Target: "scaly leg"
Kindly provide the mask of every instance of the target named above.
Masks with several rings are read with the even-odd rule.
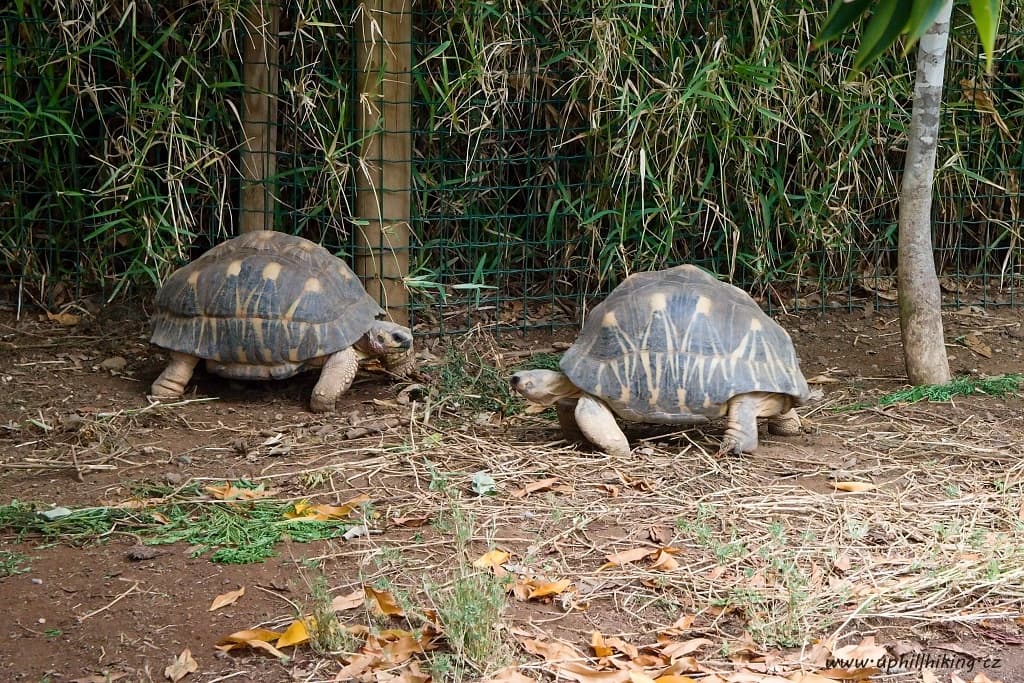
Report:
[[[787,412],[768,418],[768,428],[770,433],[781,436],[796,436],[803,433],[803,426],[801,420],[797,414],[795,409],[790,408]]]
[[[310,407],[313,412],[334,412],[337,398],[351,386],[358,369],[358,357],[356,351],[351,347],[337,352],[327,359],[323,366],[320,377],[313,390],[310,402]]]
[[[171,352],[169,364],[151,386],[151,395],[158,399],[173,399],[181,397],[192,376],[195,368],[200,359],[198,357],[178,352]]]
[[[578,399],[574,413],[575,421],[581,431],[587,440],[609,455],[623,458],[630,455],[630,447],[626,437],[618,426],[613,413],[604,402],[588,395],[584,395]]]
[[[561,399],[555,402],[556,411],[564,438],[571,443],[586,443],[587,440],[576,421],[575,412],[578,400],[574,398],[570,399]]]
[[[722,452],[730,451],[737,454],[754,451],[758,444],[758,435],[757,418],[760,400],[752,395],[742,395],[732,399],[729,405],[728,418],[728,425],[722,445]]]

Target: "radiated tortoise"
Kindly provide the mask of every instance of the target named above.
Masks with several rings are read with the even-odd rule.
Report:
[[[376,358],[391,374],[406,375],[413,369],[412,331],[395,323],[377,319],[385,312],[366,292],[357,277],[343,261],[309,240],[274,231],[253,231],[222,243],[173,273],[156,293],[151,342],[170,351],[171,362],[151,386],[152,396],[162,399],[181,397],[199,360],[205,360],[208,372],[233,379],[283,379],[309,369],[322,368],[312,394],[310,408],[317,412],[334,411],[336,399],[350,387],[361,361]]]
[[[669,269],[631,275],[590,312],[579,336],[560,361],[561,372],[540,369],[517,372],[511,378],[512,387],[531,402],[556,406],[566,438],[588,441],[612,456],[626,456],[631,449],[614,416],[637,422],[668,424],[696,423],[723,416],[729,420],[722,449],[748,453],[758,445],[757,417],[766,417],[771,432],[790,436],[801,432],[801,424],[794,407],[809,399],[809,387],[801,372],[791,337],[741,289],[720,281],[696,266],[682,265]]]

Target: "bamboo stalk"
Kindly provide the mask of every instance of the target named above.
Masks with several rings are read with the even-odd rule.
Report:
[[[278,61],[278,36],[280,8],[277,4],[265,2],[255,4],[250,8],[247,20],[250,29],[244,37],[243,72],[244,88],[242,113],[243,139],[240,160],[242,179],[240,206],[240,231],[271,230],[274,226],[274,203],[273,178],[276,173]]]
[[[357,29],[357,62],[360,73],[360,96],[357,108],[357,123],[362,139],[361,166],[357,173],[356,214],[361,223],[356,232],[355,267],[369,294],[385,307],[392,319],[403,324],[408,321],[408,292],[403,281],[408,271],[409,228],[411,189],[411,58],[412,16],[407,0],[369,0],[362,4]]]

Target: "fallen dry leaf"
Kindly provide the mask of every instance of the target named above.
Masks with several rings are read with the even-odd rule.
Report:
[[[852,660],[866,662],[873,662],[888,655],[887,649],[876,644],[873,636],[868,636],[862,640],[859,644],[843,646],[833,651],[833,658],[837,660],[850,661]]]
[[[181,680],[190,673],[198,671],[198,664],[192,656],[189,648],[185,648],[172,663],[165,668],[164,673],[165,677],[175,683]]]
[[[48,312],[46,312],[47,317],[50,321],[55,322],[59,325],[68,327],[78,325],[81,321],[81,317],[75,314],[64,312],[55,314]]]
[[[332,599],[331,605],[332,611],[344,611],[357,608],[361,606],[365,603],[365,591],[361,588],[342,596],[337,596]]]
[[[509,560],[511,556],[508,552],[494,549],[477,558],[473,563],[473,567],[481,569],[492,567],[497,567],[503,564]]]
[[[245,594],[245,590],[244,586],[236,590],[221,594],[216,597],[208,609],[209,612],[211,612],[234,603]]]
[[[110,673],[92,675],[71,680],[70,683],[112,683],[125,677],[129,674],[123,672],[114,674]]]
[[[577,660],[583,660],[587,658],[571,645],[562,641],[545,641],[537,639],[526,639],[521,642],[526,651],[539,656],[550,662],[557,662]]]
[[[603,565],[599,569],[604,569],[615,566],[620,566],[636,562],[656,553],[658,549],[650,547],[639,547],[605,556],[607,563]]]
[[[706,638],[694,638],[686,641],[676,642],[672,642],[662,647],[661,654],[671,660],[688,655],[703,647],[710,645],[714,645],[714,642]]]
[[[423,516],[409,516],[392,518],[390,521],[392,525],[407,528],[415,528],[420,527],[428,523],[431,519],[431,515],[425,515]]]
[[[515,498],[522,498],[529,494],[551,488],[559,481],[559,477],[551,477],[533,482],[520,489],[513,491],[510,495]]]
[[[358,654],[348,660],[348,664],[338,671],[334,680],[338,683],[345,681],[361,680],[361,675],[380,664],[382,660],[382,656],[378,653],[370,654]]]
[[[556,582],[545,583],[535,587],[528,595],[528,599],[534,599],[559,594],[566,590],[571,584],[571,580],[567,579],[563,579]]]
[[[560,676],[583,683],[630,683],[630,673],[624,670],[602,671],[577,662],[566,662],[557,666],[557,671]]]
[[[393,595],[386,591],[378,591],[369,586],[363,586],[368,600],[375,610],[384,615],[391,616],[404,616],[404,612],[398,605]]]
[[[519,672],[518,668],[514,666],[510,666],[502,669],[497,672],[491,677],[483,679],[480,683],[537,683],[536,679],[526,676]]]
[[[278,649],[308,642],[310,638],[305,620],[300,618],[293,621],[285,631],[278,639],[275,645]]]
[[[314,505],[305,500],[295,503],[293,509],[284,513],[284,517],[288,519],[298,519],[314,521],[331,521],[346,518],[361,505],[370,501],[370,495],[362,494],[338,506],[322,504]]]
[[[283,633],[264,629],[249,629],[236,632],[223,638],[215,647],[219,650],[226,652],[243,647],[249,647],[265,651],[280,659],[284,659],[288,656],[276,648],[268,641],[279,639]]]
[[[270,497],[276,495],[276,491],[267,489],[262,484],[253,489],[245,488],[239,488],[228,482],[221,485],[209,485],[203,489],[215,498],[226,501],[239,500],[251,500]]]
[[[599,631],[593,631],[591,638],[591,647],[596,657],[601,658],[609,657],[613,654],[613,650],[605,641],[602,635]]]
[[[838,490],[849,492],[861,492],[876,489],[877,485],[869,482],[849,481],[839,481],[833,482],[833,486]]]
[[[665,571],[672,571],[679,568],[679,562],[669,553],[663,549],[658,551],[654,558],[650,568]]]
[[[657,525],[648,528],[648,537],[654,542],[660,545],[665,546],[669,544],[673,538],[673,534],[672,530],[665,526]]]
[[[991,358],[993,354],[992,348],[982,340],[978,334],[973,333],[965,335],[962,339],[962,344],[971,351],[985,358]]]
[[[670,674],[671,675],[661,676],[655,679],[655,683],[697,683],[694,679],[684,675]],[[701,679],[705,681],[709,679]]]

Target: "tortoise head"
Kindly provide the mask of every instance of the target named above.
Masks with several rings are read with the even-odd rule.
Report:
[[[407,375],[412,370],[414,358],[413,343],[413,336],[410,329],[389,321],[375,320],[364,335],[356,344],[357,349],[371,357],[379,358],[388,371],[397,375]]]
[[[537,369],[516,372],[510,378],[511,387],[529,401],[535,403],[543,405],[551,405],[561,399],[579,396],[583,392],[571,382],[563,373],[550,370]]]

